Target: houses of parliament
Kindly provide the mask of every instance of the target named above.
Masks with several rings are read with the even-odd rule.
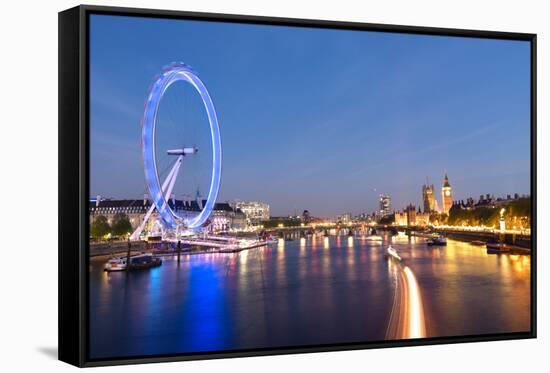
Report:
[[[434,185],[426,183],[422,188],[423,204],[423,212],[425,213],[440,212],[435,198],[435,194]],[[441,190],[441,198],[442,204],[440,213],[448,214],[453,202],[452,192],[452,188],[450,184],[449,179],[446,173]]]
[[[422,187],[422,196],[423,206],[417,210],[413,204],[408,205],[402,212],[395,212],[395,224],[398,225],[408,226],[415,225],[426,225],[430,222],[430,214],[440,212],[446,214],[448,214],[453,204],[452,190],[447,173],[445,175],[441,191],[441,200],[442,204],[440,209],[438,205],[438,202],[435,197],[435,189],[433,184],[431,184],[427,181]]]

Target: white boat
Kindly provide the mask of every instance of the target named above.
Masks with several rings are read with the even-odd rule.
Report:
[[[145,269],[159,266],[162,264],[162,260],[156,257],[151,253],[143,253],[139,254],[135,254],[130,257],[130,261],[131,265],[130,269]],[[108,272],[121,271],[125,271],[127,267],[127,257],[125,256],[118,257],[112,258],[106,263],[104,270]]]
[[[365,240],[372,241],[381,241],[383,240],[381,236],[375,235],[369,235],[371,236],[367,236],[366,235]]]
[[[402,259],[397,252],[392,246],[389,246],[387,249],[388,254],[392,257],[400,261],[402,260]]]
[[[126,270],[126,262],[127,258],[125,257],[115,257],[110,259],[109,259],[105,266],[104,270],[109,272],[118,271],[122,271]]]

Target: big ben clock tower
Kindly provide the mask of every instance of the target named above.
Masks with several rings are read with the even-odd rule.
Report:
[[[448,214],[453,202],[452,197],[452,189],[449,182],[447,174],[445,174],[444,182],[442,188],[442,212],[446,214]]]

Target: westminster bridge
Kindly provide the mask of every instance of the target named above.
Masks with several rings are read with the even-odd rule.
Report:
[[[525,248],[531,248],[531,237],[529,233],[525,231],[520,231],[508,230],[503,233],[497,230],[481,229],[475,229],[471,227],[444,227],[409,226],[369,225],[362,223],[349,223],[340,225],[328,224],[324,224],[297,226],[275,227],[266,228],[264,231],[279,238],[290,240],[306,237],[313,235],[345,235],[356,236],[382,233],[397,234],[401,232],[411,236],[428,237],[433,234],[441,234],[450,238],[468,242],[477,241],[485,243],[490,242],[501,241],[507,244]]]

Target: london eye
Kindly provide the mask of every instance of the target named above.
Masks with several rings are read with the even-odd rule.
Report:
[[[165,67],[155,78],[149,89],[142,119],[141,134],[141,148],[146,186],[150,196],[152,204],[141,225],[132,235],[132,239],[138,239],[152,213],[155,208],[165,228],[172,229],[181,228],[191,230],[198,230],[207,223],[217,199],[221,178],[221,165],[222,157],[220,133],[217,117],[213,102],[207,89],[202,81],[191,67],[182,63],[174,63]],[[160,104],[169,87],[179,81],[187,82],[199,94],[208,119],[209,133],[209,141],[211,145],[211,165],[208,190],[206,200],[200,211],[194,214],[180,214],[176,211],[175,205],[168,203],[185,159],[198,155],[199,150],[197,147],[188,145],[169,149],[161,149],[162,153],[176,160],[169,163],[169,173],[161,183],[161,171],[159,165],[159,153],[157,153],[157,127]],[[183,141],[186,139],[177,139]]]

